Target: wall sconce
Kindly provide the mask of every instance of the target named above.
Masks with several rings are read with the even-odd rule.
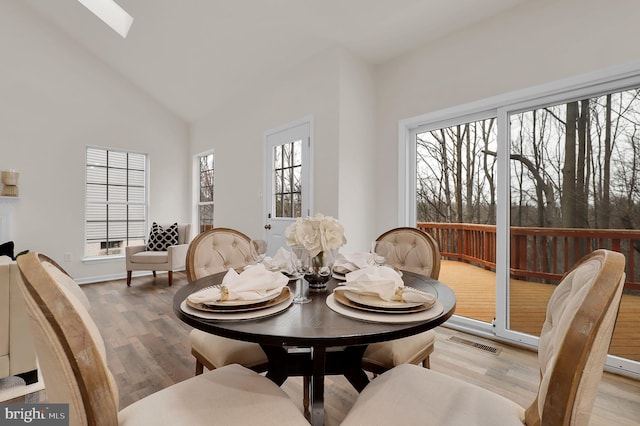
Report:
[[[7,171],[1,171],[1,180],[4,186],[0,195],[5,196],[10,196],[17,197],[19,193],[17,183],[19,176],[19,172],[12,170]]]

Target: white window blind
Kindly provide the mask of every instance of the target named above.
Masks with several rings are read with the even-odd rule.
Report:
[[[104,256],[124,254],[124,247],[144,243],[147,231],[146,216],[147,205],[146,186],[146,154],[128,152],[88,147],[86,153],[86,193],[85,256]]]

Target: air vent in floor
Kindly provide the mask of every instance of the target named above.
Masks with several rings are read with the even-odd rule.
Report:
[[[491,346],[475,342],[462,338],[455,336],[451,336],[447,339],[450,341],[466,345],[481,350],[497,355],[501,353],[501,349]]]

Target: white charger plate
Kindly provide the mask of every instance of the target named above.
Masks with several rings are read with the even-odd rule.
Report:
[[[258,310],[235,312],[231,311],[219,312],[207,312],[196,309],[188,305],[185,299],[180,306],[181,310],[187,314],[206,319],[221,321],[236,321],[258,319],[278,314],[289,308],[293,300],[293,295],[290,291],[288,297],[282,302],[273,306]]]

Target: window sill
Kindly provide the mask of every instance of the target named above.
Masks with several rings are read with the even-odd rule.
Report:
[[[113,261],[119,261],[125,259],[125,254],[121,254],[119,255],[101,256],[83,257],[81,261],[84,263],[99,263]]]

